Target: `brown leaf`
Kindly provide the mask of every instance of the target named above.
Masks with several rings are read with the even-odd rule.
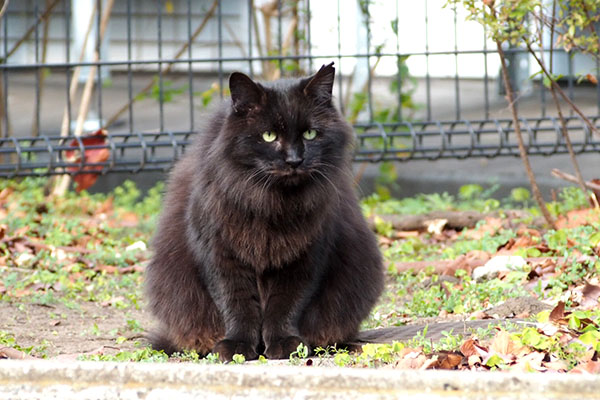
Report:
[[[106,141],[106,131],[101,129],[87,136],[82,136],[79,140],[75,139],[70,144],[71,149],[65,151],[65,158],[73,165],[66,168],[69,172],[92,171],[102,171],[103,165],[87,165],[91,163],[100,163],[110,159],[110,150],[107,148],[85,148],[83,156],[79,147],[79,142],[82,142],[85,147],[104,145]],[[77,184],[76,191],[79,192],[92,186],[100,175],[93,173],[82,173],[74,176],[74,180]],[[82,161],[87,164],[81,167]]]
[[[454,369],[462,363],[464,357],[460,354],[455,353],[451,352],[440,352],[437,356],[437,360],[436,365],[432,368],[441,369]]]
[[[561,360],[556,360],[554,361],[544,362],[543,365],[548,371],[555,372],[563,372],[567,371],[568,367],[567,363],[565,361]]]
[[[4,358],[13,359],[23,360],[24,359],[36,359],[36,357],[31,356],[19,350],[9,347],[0,347],[0,359]]]
[[[521,356],[530,352],[526,347],[519,345],[512,340],[509,333],[504,330],[498,331],[491,344],[490,349],[500,355],[510,356],[517,357]]]
[[[599,374],[600,372],[600,362],[598,361],[589,361],[582,364],[580,364],[568,372],[571,373],[582,373]]]
[[[599,217],[598,211],[593,208],[587,209],[573,210],[566,213],[566,215],[559,217],[556,222],[556,229],[570,228],[574,228],[585,225],[589,225],[593,223],[598,221]]]
[[[424,354],[416,352],[411,352],[413,353],[409,353],[397,363],[396,368],[403,369],[420,369],[425,364],[428,359]]]
[[[478,344],[475,340],[470,338],[464,341],[460,347],[460,351],[465,357],[469,357],[475,355],[482,357],[486,357],[488,350]]]
[[[582,290],[582,294],[584,298],[584,300],[588,300],[592,301],[596,304],[598,303],[598,299],[600,296],[600,286],[597,286],[586,282]]]
[[[538,371],[538,372],[545,371],[546,367],[542,366],[542,362],[546,355],[544,353],[536,352],[532,352],[522,357],[517,359],[515,369],[525,372],[529,372]]]
[[[565,314],[564,311],[565,307],[565,303],[563,301],[559,301],[559,302],[556,307],[552,310],[549,316],[549,320],[553,322],[557,322],[563,319]]]

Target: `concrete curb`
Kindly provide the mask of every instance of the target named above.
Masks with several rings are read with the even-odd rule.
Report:
[[[242,365],[208,365],[153,363],[129,363],[26,361],[0,360],[0,399],[174,399],[181,400],[195,398],[225,399],[234,398],[275,399],[352,399],[356,398],[375,399],[551,399],[591,399],[600,397],[600,376],[588,375],[488,373],[484,372],[426,371],[406,371],[383,369],[364,369]]]

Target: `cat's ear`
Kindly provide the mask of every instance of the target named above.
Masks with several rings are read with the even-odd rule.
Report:
[[[335,69],[333,66],[333,61],[330,64],[322,66],[316,74],[306,80],[307,82],[304,87],[303,92],[308,96],[314,97],[321,100],[331,100],[334,80],[335,73]]]
[[[245,74],[238,72],[233,72],[229,79],[229,86],[231,94],[233,110],[237,113],[245,113],[259,107],[264,101],[265,93],[261,86],[255,82]]]

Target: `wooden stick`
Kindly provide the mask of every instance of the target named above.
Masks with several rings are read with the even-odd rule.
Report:
[[[47,58],[48,42],[50,19],[48,18],[44,19],[43,28],[42,51],[41,63],[46,65]],[[42,100],[45,83],[46,75],[43,68],[36,73],[40,73],[38,87],[39,85],[39,91],[38,96],[41,104]],[[39,136],[39,132],[37,128],[39,123],[39,113],[35,112],[32,124],[31,131],[33,137]],[[46,7],[50,6],[50,0],[46,0]]]
[[[90,34],[93,26],[94,18],[97,11],[96,4],[95,2],[90,18],[84,38],[78,61],[80,63],[82,62],[85,56],[85,52]],[[69,89],[69,99],[71,103],[74,102],[75,94],[77,90],[81,66],[78,65],[74,70],[70,84]],[[69,120],[68,109],[65,105],[61,128],[61,134],[59,134],[63,137],[68,136],[69,130]]]
[[[97,47],[93,57],[94,65],[91,66],[86,83],[84,87],[80,104],[79,113],[75,130],[74,135],[79,137],[83,132],[83,124],[88,113],[89,107],[91,100],[94,83],[94,75],[96,74],[97,66],[100,57],[99,50],[101,43],[104,37],[112,9],[115,0],[107,0],[105,8],[101,17]],[[59,179],[53,191],[53,195],[62,197],[67,190],[71,180],[70,175],[62,175]]]

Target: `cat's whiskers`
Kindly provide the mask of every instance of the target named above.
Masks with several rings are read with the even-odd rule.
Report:
[[[342,198],[338,188],[337,187],[330,179],[326,174],[318,169],[314,169],[313,171],[323,177],[327,183],[329,183],[331,187],[336,195],[338,199],[338,202],[341,202]],[[322,183],[315,177],[314,181],[320,183],[320,184]]]

